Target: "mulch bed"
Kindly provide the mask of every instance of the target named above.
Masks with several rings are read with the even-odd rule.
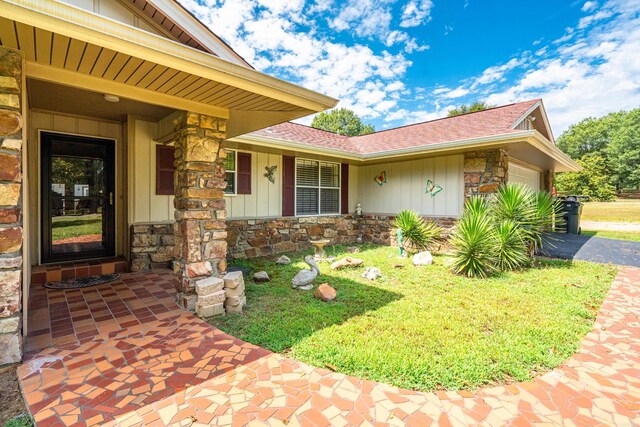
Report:
[[[8,421],[22,414],[26,414],[27,410],[20,391],[15,366],[0,369],[0,426],[4,425]]]

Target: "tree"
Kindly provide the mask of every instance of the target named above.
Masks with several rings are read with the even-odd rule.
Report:
[[[484,101],[477,101],[470,105],[463,104],[453,109],[448,112],[448,117],[452,117],[457,116],[463,114],[481,111],[493,108],[497,106],[488,104]]]
[[[640,108],[629,111],[614,112],[599,118],[587,118],[578,123],[573,125],[558,138],[557,146],[574,159],[584,159],[587,154],[597,154],[603,158],[610,183],[618,189],[633,187],[640,185]]]
[[[611,183],[608,169],[605,158],[598,153],[590,153],[585,155],[577,161],[584,169],[580,172],[558,173],[555,178],[555,186],[558,191],[572,195],[588,195],[592,200],[601,201],[610,201],[614,199],[616,194],[616,189]]]
[[[609,159],[610,168],[613,173],[612,178],[619,189],[626,188],[631,188],[640,186],[640,108],[627,112],[619,119],[619,124],[612,133],[610,141],[606,149],[606,153]]]
[[[326,112],[322,112],[315,116],[311,124],[311,127],[349,136],[355,136],[367,134],[375,132],[375,129],[373,125],[365,124],[362,121],[353,111],[345,108],[341,108],[339,109],[334,109]]]

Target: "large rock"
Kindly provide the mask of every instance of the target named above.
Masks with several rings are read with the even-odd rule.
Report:
[[[244,284],[243,273],[242,271],[233,271],[228,273],[223,277],[224,283],[224,288],[235,288],[239,286]]]
[[[326,302],[334,301],[336,299],[337,291],[327,283],[323,283],[318,287],[314,293],[314,297]]]
[[[369,280],[375,280],[379,277],[381,277],[381,272],[379,268],[374,267],[370,267],[365,270],[365,272],[360,276]]]
[[[362,259],[354,258],[348,256],[331,264],[330,268],[333,269],[340,269],[346,267],[355,267],[359,266],[363,264],[363,260]]]
[[[287,265],[291,263],[291,262],[290,258],[284,255],[281,255],[276,262],[276,264],[281,265]]]
[[[261,271],[254,273],[253,280],[254,278],[254,282],[261,283],[265,282],[269,282],[271,279],[266,271]]]
[[[431,253],[428,251],[424,251],[414,255],[412,259],[413,264],[417,266],[427,265],[431,265],[433,263],[433,259]]]

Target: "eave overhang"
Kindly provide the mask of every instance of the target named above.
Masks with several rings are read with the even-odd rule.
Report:
[[[74,84],[74,75],[78,75],[76,86],[102,91],[111,88],[113,94],[126,94],[130,88],[129,98],[145,102],[229,118],[228,135],[234,136],[321,111],[336,105],[337,100],[234,63],[229,62],[202,51],[88,11],[60,2],[49,0],[5,0],[0,3],[0,44],[24,52],[27,62],[27,76],[62,84]],[[94,86],[85,86],[90,81]]]

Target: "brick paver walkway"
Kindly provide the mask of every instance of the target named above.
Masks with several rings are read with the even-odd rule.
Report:
[[[126,328],[98,334],[93,338],[30,353],[18,373],[31,411],[39,425],[199,425],[417,425],[530,425],[544,423],[556,425],[640,425],[640,269],[625,268],[617,275],[592,331],[585,338],[579,351],[562,366],[533,381],[479,390],[476,394],[467,391],[428,393],[413,392],[312,367],[280,356],[233,338],[174,307],[159,318]],[[147,307],[158,306],[152,299],[155,292],[162,297],[171,277],[166,272],[145,275],[125,275],[123,280]],[[116,298],[108,292],[106,298]]]

